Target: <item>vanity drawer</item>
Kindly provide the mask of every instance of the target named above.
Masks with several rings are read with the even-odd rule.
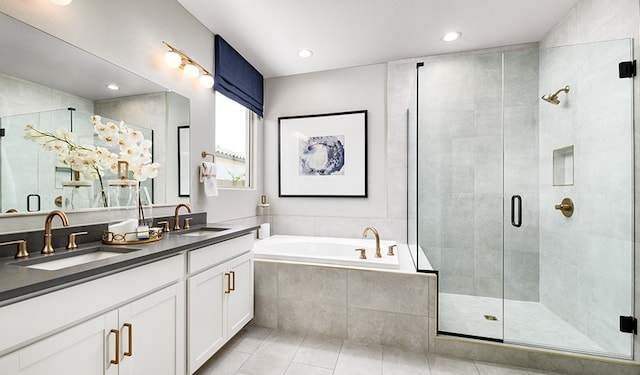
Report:
[[[193,250],[188,253],[188,272],[192,274],[202,270],[221,263],[251,250],[253,246],[254,232],[248,234],[211,245],[199,249]]]

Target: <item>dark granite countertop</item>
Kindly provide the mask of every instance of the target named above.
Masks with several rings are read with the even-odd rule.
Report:
[[[247,234],[256,229],[256,226],[236,226],[208,224],[181,231],[165,233],[162,240],[145,244],[107,245],[97,242],[82,243],[73,253],[63,248],[56,248],[56,253],[49,255],[42,255],[38,253],[32,253],[30,258],[22,260],[17,260],[12,257],[0,258],[0,307],[25,299],[84,282],[152,262],[167,258],[182,252],[196,249]],[[136,249],[114,257],[97,260],[57,270],[47,270],[25,267],[46,257],[52,260],[65,258],[77,254],[89,252],[97,247],[109,248],[115,251],[121,250]],[[200,230],[204,228],[214,228],[225,229],[208,232],[201,236],[192,236],[183,234]]]

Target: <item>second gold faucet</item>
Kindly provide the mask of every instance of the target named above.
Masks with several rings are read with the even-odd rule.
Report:
[[[192,213],[191,208],[189,204],[185,203],[181,203],[176,206],[174,214],[174,230],[180,230],[179,217],[179,210],[181,207],[185,207],[187,209],[188,213]],[[190,218],[189,221],[185,219],[185,229],[189,229],[189,224]]]

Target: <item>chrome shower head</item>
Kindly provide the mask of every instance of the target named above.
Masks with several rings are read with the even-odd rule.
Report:
[[[544,100],[552,104],[557,105],[561,102],[559,101],[558,96],[561,91],[562,92],[568,93],[570,89],[570,88],[567,84],[566,86],[556,91],[555,93],[551,94],[546,94],[541,97]]]

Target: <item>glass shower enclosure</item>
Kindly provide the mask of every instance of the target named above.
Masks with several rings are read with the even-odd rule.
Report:
[[[545,49],[513,48],[498,52],[433,57],[416,66],[415,94],[408,118],[409,140],[409,241],[417,250],[418,270],[425,269],[430,264],[438,273],[438,329],[439,333],[619,358],[632,358],[633,335],[620,331],[620,318],[633,315],[633,220],[634,214],[633,79],[619,77],[619,62],[633,60],[632,40],[619,40]]]

